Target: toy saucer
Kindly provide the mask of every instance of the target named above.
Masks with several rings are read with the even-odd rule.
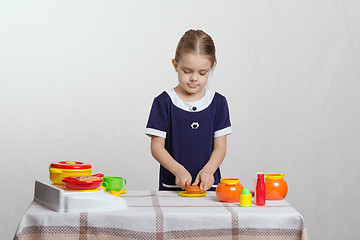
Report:
[[[120,194],[126,194],[128,191],[128,189],[121,188],[123,189],[120,190]]]
[[[122,188],[120,191],[116,191],[119,192],[120,194],[124,194],[128,192],[128,189],[126,189]],[[101,190],[102,188],[104,192],[110,192],[110,190],[108,191],[106,191],[106,188],[102,186],[100,186]]]
[[[120,197],[121,195],[126,193],[128,191],[125,189],[121,189],[120,191],[110,190],[110,192],[109,193],[116,196]]]
[[[178,193],[183,197],[205,197],[207,193],[208,192],[204,192],[200,194],[190,194],[185,191],[182,191]]]

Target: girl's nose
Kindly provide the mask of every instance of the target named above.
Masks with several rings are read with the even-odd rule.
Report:
[[[195,72],[194,74],[192,74],[190,81],[195,82],[198,80],[198,76]]]

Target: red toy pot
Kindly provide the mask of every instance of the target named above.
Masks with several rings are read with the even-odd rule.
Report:
[[[98,188],[104,180],[102,178],[104,176],[103,174],[99,173],[100,174],[91,175],[94,176],[99,177],[102,179],[98,180],[86,181],[82,181],[70,180],[70,177],[67,177],[62,180],[63,181],[66,188],[76,190],[89,190]]]

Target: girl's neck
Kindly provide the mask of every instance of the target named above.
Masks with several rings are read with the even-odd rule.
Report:
[[[193,93],[189,93],[180,87],[180,85],[177,85],[174,89],[176,93],[182,101],[187,102],[192,102],[197,101],[204,97],[206,93],[206,88],[201,89],[199,92],[192,94]]]

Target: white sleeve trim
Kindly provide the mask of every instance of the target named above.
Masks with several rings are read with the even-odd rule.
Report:
[[[214,138],[216,138],[222,136],[231,134],[232,132],[231,126],[228,127],[220,130],[219,130],[214,133]]]
[[[170,185],[163,183],[162,185],[167,188],[181,188],[179,186],[175,185]]]
[[[164,138],[166,138],[166,132],[159,130],[151,128],[146,128],[145,133],[146,135],[151,136],[156,136]]]

